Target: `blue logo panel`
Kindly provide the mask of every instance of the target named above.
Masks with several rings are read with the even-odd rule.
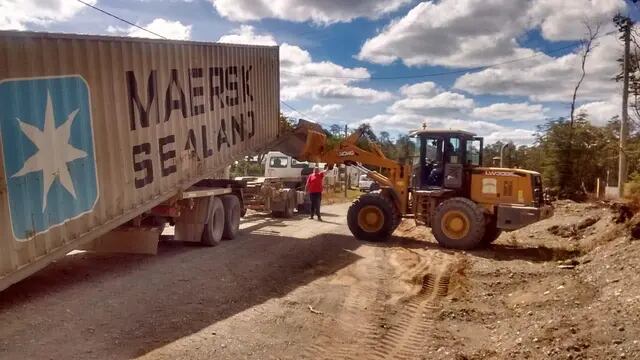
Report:
[[[11,79],[0,82],[0,132],[12,227],[16,240],[27,240],[52,228],[91,211],[98,198],[98,184],[96,170],[89,88],[81,76],[64,76],[43,78]]]

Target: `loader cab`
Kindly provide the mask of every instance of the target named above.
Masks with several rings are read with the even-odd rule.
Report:
[[[419,147],[419,159],[413,175],[413,188],[420,190],[445,189],[458,190],[464,190],[466,182],[465,175],[468,169],[482,165],[482,159],[483,139],[470,132],[459,130],[424,129],[415,131],[411,135],[417,138]]]

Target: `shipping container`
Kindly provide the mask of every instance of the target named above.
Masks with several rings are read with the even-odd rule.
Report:
[[[0,234],[0,290],[44,267],[50,262],[171,200],[201,180],[209,178],[236,160],[266,146],[278,137],[279,99],[279,56],[277,47],[26,32],[4,32],[0,33],[0,139],[1,143]]]

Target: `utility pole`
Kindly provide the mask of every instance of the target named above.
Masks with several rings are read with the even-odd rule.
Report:
[[[345,186],[344,195],[346,199],[348,196],[348,190],[350,186],[350,181],[349,166],[345,164],[344,168],[345,172],[345,183],[344,181]],[[344,132],[345,140],[348,136],[348,125],[346,124],[345,123]]]
[[[629,77],[630,38],[630,34],[632,25],[632,21],[627,17],[618,16],[614,19],[623,33],[624,48],[623,67],[623,76],[622,113],[620,132],[619,155],[618,189],[620,198],[624,196],[624,184],[626,183],[628,174],[626,154],[626,146],[628,134],[628,99]]]

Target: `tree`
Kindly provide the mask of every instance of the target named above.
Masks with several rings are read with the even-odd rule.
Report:
[[[344,127],[338,124],[331,124],[329,132],[334,136],[342,136],[344,132],[344,130],[343,132]]]
[[[581,62],[581,75],[574,89],[572,98],[570,114],[569,133],[566,146],[564,150],[567,154],[561,157],[566,163],[562,165],[559,171],[563,172],[569,172],[574,168],[573,144],[574,126],[576,118],[575,117],[575,110],[578,91],[586,75],[585,65],[588,57],[592,49],[593,42],[598,35],[600,24],[593,26],[585,22],[584,24],[587,30],[588,35],[584,43]],[[559,185],[561,189],[565,189],[568,185],[564,182],[568,179],[568,174],[561,176]]]
[[[279,123],[280,133],[284,133],[288,131],[292,131],[295,127],[295,119],[290,117],[285,116],[282,112],[281,112],[279,116]]]
[[[591,124],[586,113],[582,112],[576,116],[572,128],[570,120],[562,118],[548,121],[544,124],[539,126],[536,135],[536,150],[530,150],[525,163],[528,167],[533,166],[533,170],[540,170],[547,185],[556,189],[561,197],[570,198],[580,200],[583,196],[584,191],[594,191],[597,178],[605,179],[608,163],[608,158],[607,154],[617,147],[617,141],[611,129],[606,127],[597,127]],[[572,159],[567,159],[570,138],[572,142]]]
[[[576,100],[578,91],[586,75],[585,67],[587,59],[593,48],[593,41],[597,38],[600,27],[600,23],[593,26],[586,22],[585,21],[584,25],[587,31],[587,36],[583,43],[584,44],[582,53],[581,66],[581,75],[579,79],[574,88],[571,105],[570,116],[571,126],[572,128],[575,120],[574,112],[575,113]]]
[[[381,131],[379,135],[379,139],[381,143],[391,143],[390,136],[390,134],[386,131]]]
[[[409,162],[413,161],[413,159],[416,155],[416,145],[408,135],[400,135],[396,141],[395,145],[396,153],[396,158],[392,158],[402,163]]]
[[[374,142],[378,142],[378,138],[372,128],[370,124],[366,123],[364,123],[359,126],[357,130],[361,132],[362,132],[363,137],[370,141]]]

